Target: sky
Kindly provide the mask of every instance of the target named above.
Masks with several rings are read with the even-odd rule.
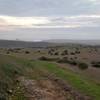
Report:
[[[88,40],[92,39],[96,40],[100,39],[100,0],[0,0],[0,39],[18,40],[33,41],[38,41],[52,39],[72,39],[77,40],[75,39]]]

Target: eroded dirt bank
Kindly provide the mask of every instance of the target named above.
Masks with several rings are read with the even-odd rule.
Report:
[[[36,80],[27,79],[24,77],[20,77],[19,79],[21,86],[23,86],[25,91],[24,94],[24,95],[27,99],[28,100],[93,100],[89,98],[91,97],[81,95],[81,94],[75,91],[69,86],[65,83],[59,79],[55,78],[53,78],[50,76],[47,77],[42,79]]]

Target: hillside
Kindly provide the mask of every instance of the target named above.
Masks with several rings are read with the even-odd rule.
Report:
[[[31,48],[40,47],[38,48],[44,47],[59,46],[67,45],[74,44],[89,45],[96,46],[100,46],[100,40],[63,40],[59,39],[55,40],[56,39],[52,40],[48,40],[39,42],[32,42],[22,41],[8,40],[0,40],[0,48]]]
[[[52,40],[48,40],[44,42],[53,43],[65,43],[66,45],[66,43],[79,44],[92,45],[100,45],[100,40],[78,40],[64,39],[50,39]]]
[[[37,100],[41,99],[46,100],[56,100],[53,98],[57,98],[57,100],[65,100],[66,98],[70,99],[70,100],[75,98],[75,96],[74,95],[79,94],[72,92],[75,94],[72,95],[70,92],[70,88],[65,86],[62,86],[65,84],[62,82],[59,83],[59,78],[56,78],[54,74],[54,76],[52,76],[53,72],[51,72],[50,67],[51,68],[55,65],[44,62],[36,62],[38,61],[33,62],[28,60],[16,58],[16,57],[4,55],[0,55],[0,100],[32,100],[36,99]],[[83,98],[85,96],[81,96],[80,93],[78,98],[82,97]],[[69,88],[68,93],[66,93],[66,90],[68,88]],[[38,67],[38,65],[42,67],[43,68]],[[59,68],[58,71],[60,71]],[[58,80],[58,82],[55,81]],[[61,91],[60,93],[58,92]],[[46,67],[47,65],[47,69]],[[55,66],[54,68],[56,68]],[[65,87],[66,89],[64,89]],[[7,99],[8,98],[10,99]]]
[[[33,47],[43,47],[52,46],[53,44],[52,43],[42,42],[29,42],[21,41],[7,40],[0,40],[0,47],[3,48],[21,48],[19,47],[23,48],[27,48],[30,47],[28,48]]]
[[[62,46],[55,46],[47,48],[0,48],[0,100],[53,100],[57,99],[58,100],[100,100],[100,47],[98,46],[67,45],[67,46],[59,44]]]

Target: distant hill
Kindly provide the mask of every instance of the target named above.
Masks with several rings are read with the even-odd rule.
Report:
[[[28,48],[33,47],[42,47],[53,46],[53,43],[41,42],[29,42],[21,41],[7,40],[0,40],[0,47],[3,48],[22,48],[20,47],[25,48],[27,48],[30,47]]]
[[[91,45],[100,45],[100,40],[72,40],[68,39],[70,40],[66,39],[51,39],[53,40],[48,40],[44,42],[53,43],[62,43],[66,44],[67,43],[78,44]]]
[[[99,45],[100,47],[100,40],[66,40],[62,39],[64,40],[60,39],[52,39],[54,40],[49,40],[38,42],[27,42],[23,41],[9,40],[0,40],[0,48],[28,48],[32,47],[30,48],[42,47],[57,46],[65,45],[72,44],[77,44],[92,45]]]

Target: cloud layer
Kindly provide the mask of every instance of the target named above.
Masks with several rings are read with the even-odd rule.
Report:
[[[14,39],[19,38],[24,40],[41,39],[63,38],[70,38],[74,39],[76,38],[81,39],[85,38],[90,39],[100,39],[100,0],[0,0],[0,39]]]
[[[7,15],[5,14],[12,16],[46,16],[50,15],[48,16],[57,15],[55,16],[64,15],[71,15],[88,14],[96,14],[100,12],[100,0],[0,0],[0,13],[3,15]]]
[[[0,15],[0,30],[6,31],[7,30],[13,30],[21,28],[73,28],[88,27],[99,27],[100,25],[100,15],[87,15],[71,16],[55,17],[22,17],[6,16],[2,15],[1,17]]]

